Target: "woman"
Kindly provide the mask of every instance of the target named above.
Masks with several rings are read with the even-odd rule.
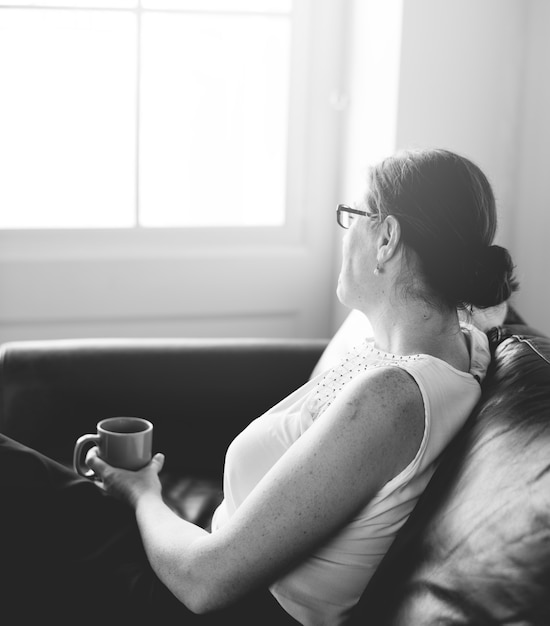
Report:
[[[255,421],[233,442],[227,453],[224,480],[224,500],[214,515],[211,533],[180,519],[163,503],[158,475],[164,460],[160,453],[143,470],[132,472],[111,468],[92,450],[86,462],[102,478],[107,495],[88,482],[70,477],[41,457],[34,476],[49,473],[43,490],[54,528],[60,518],[72,520],[52,534],[54,547],[71,544],[73,557],[65,557],[65,581],[80,574],[108,589],[97,602],[110,603],[122,614],[133,610],[133,619],[173,615],[179,623],[220,623],[232,617],[243,623],[256,623],[266,615],[279,623],[339,624],[344,622],[433,473],[439,455],[465,421],[480,396],[480,384],[489,363],[487,338],[475,327],[459,323],[457,308],[469,306],[488,307],[505,301],[516,287],[508,251],[492,244],[496,227],[495,201],[489,183],[481,171],[468,160],[445,150],[404,151],[371,168],[366,196],[358,208],[338,205],[337,222],[346,229],[337,295],[346,306],[363,311],[372,325],[374,341],[361,342],[335,367],[316,377]],[[4,446],[21,467],[32,466],[38,456],[8,441]],[[138,556],[142,544],[154,576]],[[43,550],[43,536],[33,539],[33,550]],[[20,518],[10,532],[23,534]],[[135,524],[127,512],[135,513],[139,535],[135,534]],[[115,528],[120,534],[106,542]],[[40,570],[32,582],[42,581]],[[88,527],[93,512],[93,532]],[[77,508],[81,519],[74,523]]]

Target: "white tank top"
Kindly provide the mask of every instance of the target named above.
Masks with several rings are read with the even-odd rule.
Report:
[[[462,324],[462,329],[470,343],[470,373],[461,372],[440,359],[427,355],[398,356],[375,349],[371,340],[364,342],[349,352],[338,365],[317,376],[249,425],[231,444],[226,455],[224,475],[224,499],[215,513],[212,525],[213,533],[227,521],[264,475],[313,422],[332,402],[347,383],[366,369],[391,366],[401,367],[414,378],[422,394],[425,410],[425,423],[423,439],[415,458],[401,473],[385,484],[370,502],[324,546],[271,586],[271,592],[286,611],[303,625],[328,624],[332,626],[343,623],[362,593],[399,529],[403,525],[434,472],[439,455],[466,420],[480,396],[479,382],[485,375],[490,359],[486,334],[470,325]]]

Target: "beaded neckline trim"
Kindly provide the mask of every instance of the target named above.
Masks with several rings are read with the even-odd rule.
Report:
[[[366,370],[391,365],[396,366],[421,359],[422,354],[404,355],[396,355],[377,349],[372,341],[367,340],[347,353],[340,363],[325,373],[317,385],[311,399],[311,408],[317,413],[326,408],[332,403],[343,388],[360,373]]]

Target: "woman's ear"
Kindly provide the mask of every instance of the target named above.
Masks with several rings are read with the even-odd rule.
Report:
[[[401,231],[399,221],[393,216],[389,215],[384,220],[380,226],[380,229],[378,235],[378,244],[377,259],[378,263],[382,265],[391,259],[398,250],[401,239]]]

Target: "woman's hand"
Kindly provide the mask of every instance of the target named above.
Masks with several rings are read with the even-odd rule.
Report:
[[[105,490],[112,495],[136,508],[139,498],[145,494],[156,493],[160,498],[161,494],[161,485],[158,475],[164,465],[164,455],[159,453],[154,455],[149,464],[137,471],[126,470],[114,467],[108,464],[98,456],[98,451],[95,446],[88,453],[86,457],[86,463],[96,474],[102,480]]]

